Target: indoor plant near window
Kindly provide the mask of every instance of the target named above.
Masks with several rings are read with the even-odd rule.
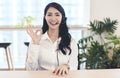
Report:
[[[31,16],[26,16],[20,21],[21,22],[17,25],[22,28],[25,27],[31,26],[33,21],[36,19]]]
[[[92,22],[91,20],[89,25],[90,27],[89,29],[93,34],[85,38],[83,38],[78,41],[79,51],[80,51],[78,61],[79,61],[79,65],[83,63],[85,63],[85,68],[88,69],[101,69],[116,68],[120,67],[120,38],[115,35],[114,34],[114,33],[117,28],[118,21],[116,20],[112,20],[109,18],[105,18],[103,21],[95,20]],[[99,38],[95,39],[96,35]]]

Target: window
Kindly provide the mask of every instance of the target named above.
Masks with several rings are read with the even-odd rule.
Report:
[[[84,26],[88,23],[89,17],[89,0],[70,0],[72,1],[67,0],[61,1],[63,0],[29,0],[31,1],[23,0],[14,0],[16,1],[8,0],[1,0],[0,3],[0,26],[13,26],[18,24],[23,18],[23,17],[27,16],[31,16],[37,19],[35,21],[33,24],[38,25],[42,25],[42,21],[44,9],[45,7],[48,3],[53,1],[58,2],[64,7],[66,14],[68,18],[68,24],[71,25],[79,25]]]
[[[67,18],[67,22],[68,26],[77,27],[79,27],[74,30],[71,27],[70,32],[74,38],[75,38],[77,42],[82,36],[81,31],[82,33],[81,29],[77,29],[80,27],[86,27],[89,21],[89,6],[90,0],[70,0],[72,1],[66,0],[32,0],[1,0],[0,3],[0,29],[1,27],[0,36],[0,42],[11,42],[10,48],[12,55],[14,66],[16,68],[24,68],[25,64],[25,60],[26,56],[27,48],[24,44],[24,42],[30,41],[30,37],[27,34],[24,28],[22,29],[12,29],[13,27],[16,28],[16,26],[19,27],[18,25],[25,16],[31,16],[36,19],[31,23],[34,25],[40,26],[42,25],[42,21],[44,9],[45,7],[48,3],[53,1],[58,2],[64,7],[66,14]],[[5,62],[4,61],[6,60],[4,56],[4,51],[1,47],[0,50],[0,64],[1,62],[3,67],[0,67],[1,68],[6,68],[7,66]],[[3,29],[1,28],[5,28],[3,27],[8,28],[8,29]],[[10,28],[10,31],[9,29]]]

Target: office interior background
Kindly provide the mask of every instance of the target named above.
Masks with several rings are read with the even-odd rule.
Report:
[[[30,16],[36,19],[32,21],[32,25],[35,27],[39,27],[38,28],[42,26],[42,22],[44,9],[47,4],[53,1],[55,2],[59,2],[64,8],[66,13],[67,19],[67,23],[70,29],[70,32],[73,38],[78,42],[78,40],[87,35],[91,33],[87,33],[87,31],[88,25],[90,20],[99,19],[101,20],[102,19],[106,17],[109,17],[113,19],[117,19],[120,20],[120,9],[119,11],[120,4],[119,6],[120,1],[118,0],[70,0],[72,1],[66,0],[28,0],[14,0],[16,1],[10,0],[1,0],[0,3],[0,42],[9,42],[11,43],[10,48],[11,53],[14,67],[16,69],[21,69],[25,67],[25,63],[27,48],[27,46],[25,46],[24,42],[28,42],[31,41],[31,40],[26,31],[26,26],[23,27],[21,26],[20,25],[23,20],[24,17],[29,16]],[[7,68],[7,64],[4,49],[2,48],[0,48],[0,69]],[[119,26],[116,32],[117,35],[120,35],[119,32],[120,27]]]

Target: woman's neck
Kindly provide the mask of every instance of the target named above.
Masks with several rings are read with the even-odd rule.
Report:
[[[58,34],[59,34],[58,30],[48,30],[48,35],[52,42],[54,43],[58,38]]]

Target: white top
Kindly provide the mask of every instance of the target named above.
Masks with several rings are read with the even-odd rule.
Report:
[[[39,45],[35,44],[34,44],[31,42],[28,49],[28,55],[26,63],[26,69],[29,70],[54,70],[58,65],[59,62],[59,65],[64,64],[69,64],[71,70],[77,70],[78,62],[77,55],[78,57],[78,48],[76,43],[72,38],[71,43],[71,53],[70,55],[66,54],[68,55],[64,55],[59,51],[60,52],[56,51],[56,50],[60,41],[60,38],[53,43],[50,39],[47,33],[43,34],[43,36],[40,41],[40,44]]]

